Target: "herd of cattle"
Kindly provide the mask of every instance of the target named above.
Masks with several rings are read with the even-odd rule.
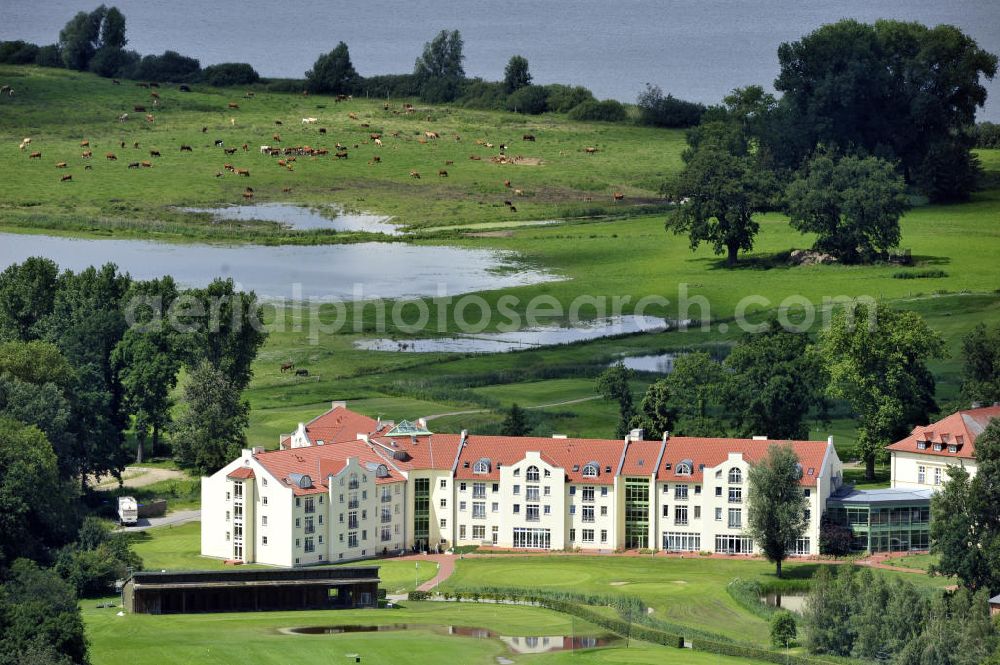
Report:
[[[287,171],[294,171],[297,159],[302,157],[314,160],[331,155],[331,149],[303,144],[285,145],[279,131],[274,131],[269,142],[259,146],[259,155],[274,158],[277,166]],[[392,141],[409,141],[401,130],[387,132],[371,131],[370,123],[361,121],[357,113],[351,112],[346,116],[368,135],[351,142],[355,151],[363,145],[374,146],[374,151],[367,163],[372,166],[383,164],[381,152]],[[522,160],[520,156],[508,155],[509,143],[476,139],[476,146],[498,151],[489,160],[496,164],[515,164]],[[250,144],[246,142],[230,148],[222,137],[214,140],[212,147],[221,150],[225,156],[233,156],[240,152],[250,153]],[[153,169],[153,159],[162,157],[161,148],[148,150],[149,160],[128,161],[127,169]],[[93,170],[90,161],[94,156],[90,140],[85,138],[79,144],[84,170]],[[224,162],[222,170],[214,172],[215,177],[220,178],[227,172],[249,179],[251,170]],[[417,143],[424,145],[444,140],[439,132],[428,130],[417,134]],[[347,160],[351,154],[348,146],[337,141],[332,153],[337,160]],[[396,114],[414,114],[418,111],[410,104],[404,104],[399,111],[386,102],[382,109]],[[133,112],[144,113],[146,122],[150,125],[156,124],[156,117],[147,111],[146,104],[133,104]],[[308,131],[320,122],[319,117],[301,117],[301,131]],[[26,152],[33,146],[32,137],[26,137],[20,142],[19,150]],[[161,94],[154,90],[150,92],[152,106],[161,107]],[[524,190],[513,188],[509,179],[504,182],[504,188],[519,196],[525,196]],[[180,143],[177,150],[182,153],[193,153],[195,148],[191,144]],[[59,169],[69,169],[68,158],[60,154],[60,160],[54,164]],[[128,112],[117,114],[117,122],[123,125],[131,120]],[[28,155],[29,160],[42,160],[42,150],[33,150]],[[521,138],[524,142],[536,143],[536,135],[526,132]],[[105,155],[106,162],[115,162],[119,159],[115,152],[107,151]],[[253,199],[254,190],[247,186],[242,193],[243,199]],[[327,128],[319,126],[315,137],[321,140],[327,135]],[[237,102],[227,102],[226,111],[238,111],[240,106]],[[588,146],[581,149],[586,154],[598,153],[598,147]],[[449,176],[448,169],[440,168],[436,173],[441,179]],[[421,179],[420,171],[409,169],[409,178]],[[625,198],[623,193],[615,191],[611,199],[616,202]],[[482,161],[482,155],[472,152],[468,158],[473,161]],[[72,182],[72,174],[60,175],[60,182]],[[517,209],[510,200],[504,200],[506,207],[514,213]],[[159,87],[154,83],[137,83],[146,89]],[[122,151],[126,150],[127,141],[121,140],[116,143]],[[351,97],[340,95],[334,101],[349,101]],[[140,150],[140,142],[132,141],[132,150]],[[282,120],[274,120],[275,128],[284,127]],[[230,117],[230,126],[235,128],[237,124],[235,117]],[[462,137],[455,133],[451,138],[462,143]],[[243,99],[253,99],[255,94],[249,91]],[[444,166],[454,166],[454,160],[445,160]],[[206,126],[201,128],[202,133],[209,132]],[[291,188],[285,187],[282,192],[290,192]]]

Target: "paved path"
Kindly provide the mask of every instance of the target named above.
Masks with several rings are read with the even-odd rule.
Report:
[[[416,588],[420,591],[430,591],[449,578],[454,571],[456,558],[461,557],[459,555],[431,554],[412,554],[397,558],[397,560],[409,561],[429,565],[435,564],[438,568],[437,574],[431,579],[421,584]]]
[[[545,404],[521,407],[527,410],[534,410],[567,405],[601,399],[601,395],[594,395],[585,397]],[[435,414],[422,417],[426,421],[430,421],[437,418],[453,416],[467,415],[491,412],[493,409],[476,409]]]
[[[144,531],[148,529],[164,526],[173,526],[200,520],[202,510],[198,510],[182,510],[169,513],[165,516],[161,517],[145,518],[140,518],[136,526],[128,526],[119,528],[121,531],[130,532]]]

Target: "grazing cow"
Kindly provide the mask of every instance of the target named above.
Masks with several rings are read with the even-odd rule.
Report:
[[[249,147],[247,143],[243,143],[242,148],[244,152],[248,152],[249,151]]]
[[[243,198],[248,199],[252,199],[254,195],[255,194],[251,191],[244,191],[242,194]]]
[[[446,166],[449,166],[454,165],[454,161],[452,160],[446,160],[445,163]]]
[[[235,173],[239,176],[250,177],[250,173],[248,169],[237,168],[236,170],[235,168]]]
[[[281,142],[281,138],[279,134],[275,133],[274,135],[273,133],[272,140],[275,142]]]
[[[260,154],[265,155],[265,154],[269,154],[271,151],[271,147],[267,145],[261,145],[260,148]]]
[[[137,141],[133,143],[133,148],[135,149],[139,149],[140,145],[141,144]]]
[[[221,147],[224,145],[224,141],[221,139],[216,139],[214,142],[214,146],[217,147]]]
[[[33,152],[29,154],[29,159],[40,159],[43,153],[39,152]]]
[[[509,208],[509,209],[512,213],[516,213],[517,212],[517,208],[514,206],[512,204]]]
[[[227,108],[230,109],[239,109],[239,105],[237,103],[231,102],[227,104]]]
[[[187,145],[181,145],[180,147],[180,151],[183,152],[193,152],[193,150],[191,146]]]
[[[282,159],[280,159],[277,161],[277,165],[283,167],[287,166],[287,164],[286,160]]]
[[[202,134],[203,133],[207,133],[207,126],[203,126],[201,129]]]
[[[469,158],[471,160],[477,161],[481,161],[481,157],[477,155],[470,155]]]
[[[280,369],[281,372],[286,372],[286,371],[294,369],[294,363],[292,362],[286,362],[281,364]]]
[[[86,150],[81,153],[81,157],[87,159],[92,158],[92,154],[93,154],[91,150]]]
[[[159,93],[154,91],[150,93],[152,98],[157,99],[161,98],[160,97]]]
[[[505,206],[509,207],[513,205],[511,200],[505,200],[504,203]]]
[[[235,171],[235,167],[231,164],[226,163],[225,165],[224,163],[224,170],[228,171],[233,172]]]
[[[30,137],[27,137],[23,138],[20,144],[19,149],[23,152],[29,144],[30,144],[32,139]]]
[[[523,190],[519,189],[514,189],[513,191],[516,196],[524,196],[524,194]]]
[[[325,149],[319,149],[314,152],[315,157],[316,156],[324,156],[329,154],[329,150],[324,148]]]
[[[376,155],[374,155],[369,163],[370,165],[377,164],[381,162],[381,160],[380,156]]]
[[[339,151],[335,153],[335,157],[339,159],[348,159],[348,153],[345,149],[344,151]]]
[[[438,172],[439,177],[448,177],[448,171],[441,168]]]
[[[179,91],[187,93],[187,92],[191,92],[191,88],[187,85],[183,84],[179,86]]]
[[[140,167],[140,163],[138,162],[133,162],[128,164],[128,168],[131,169],[139,169]]]
[[[352,112],[348,114],[349,118],[353,120],[358,120],[358,116],[354,113]]]
[[[68,164],[65,162],[60,162],[55,165],[57,169],[58,168],[67,168]]]
[[[525,134],[522,136],[522,140],[527,141],[533,142],[536,140],[534,135],[532,134]]]
[[[90,145],[90,141],[85,139],[80,142],[80,147],[89,147]]]
[[[141,167],[146,168],[151,168],[152,166],[151,162],[144,160],[140,162]]]
[[[277,126],[282,126],[283,124],[281,120],[275,120],[274,123]]]
[[[375,137],[374,142],[378,147],[382,147],[383,145],[382,141],[380,138],[376,138]]]
[[[134,105],[134,112],[138,112],[145,113],[146,111],[146,107],[142,105]]]
[[[335,148],[339,151],[345,150],[347,146],[342,145],[342,144],[338,142],[335,144]]]
[[[420,175],[419,172],[415,171],[410,171],[410,177],[417,179],[420,179]]]
[[[486,144],[485,142],[485,147],[489,148],[493,148],[494,146],[494,144],[487,142]]]
[[[146,113],[145,118],[147,122],[152,123],[156,120],[153,114],[147,114]]]
[[[148,154],[152,157],[160,157],[161,155],[160,151],[154,150],[150,150]]]
[[[125,148],[125,141],[120,141],[120,148],[123,149]]]
[[[71,181],[72,179],[72,174],[68,174],[61,177],[60,181],[63,182]]]
[[[308,377],[309,373],[307,369],[299,369],[295,370],[295,376]]]
[[[113,153],[108,152],[110,153],[106,153],[106,159],[109,161],[116,161],[117,159],[116,155]]]
[[[236,123],[236,121],[235,117],[230,117],[230,123],[232,124],[230,125],[234,127]]]
[[[302,118],[301,120],[302,124],[312,124],[316,123],[318,119],[314,117],[310,117],[306,118]]]
[[[116,79],[113,79],[112,81],[113,85],[121,85],[120,81]]]
[[[590,154],[594,154],[598,152],[598,149],[595,147],[585,147],[584,149],[585,153]]]
[[[319,127],[319,134],[324,135],[327,133],[327,132],[326,128],[321,127],[320,129]]]
[[[368,123],[362,123],[361,122],[360,127],[365,128],[370,128],[370,124]]]
[[[215,176],[216,178],[223,177],[224,174],[221,172],[216,172]]]
[[[504,182],[504,187],[507,188],[511,188],[511,182],[509,179],[505,179]]]
[[[613,200],[617,202],[618,201],[620,201],[624,199],[624,194],[617,191],[613,193]]]
[[[224,148],[224,153],[228,155],[231,155],[236,153],[238,149],[236,148]]]
[[[292,188],[290,187],[286,187],[282,188],[282,190],[283,193],[288,193],[292,192]]]
[[[436,139],[440,138],[438,133],[437,132],[429,131],[425,131],[424,134],[427,139]]]
[[[128,122],[127,121],[130,115],[127,113],[123,113],[119,116],[118,117],[118,121],[122,123]]]

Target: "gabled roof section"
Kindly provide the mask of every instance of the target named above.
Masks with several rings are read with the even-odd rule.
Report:
[[[249,467],[240,467],[227,474],[227,478],[238,480],[250,479],[255,478],[255,475],[253,469]]]
[[[338,403],[334,407],[305,424],[305,432],[312,445],[317,445],[321,440],[326,445],[356,440],[360,433],[368,434],[376,431],[378,427],[377,420],[353,411]],[[285,448],[290,445],[291,435],[281,437],[281,447]]]
[[[467,480],[499,480],[502,467],[512,466],[525,459],[528,452],[538,452],[541,460],[552,467],[564,469],[567,482],[585,482],[589,484],[612,484],[626,443],[622,440],[528,437],[483,436],[469,435],[461,452],[455,474],[456,479]],[[488,473],[475,473],[475,463],[485,458],[490,460],[490,469]],[[583,469],[589,462],[598,466],[598,475],[592,478],[583,476]],[[437,441],[450,436],[438,434],[434,437]]]
[[[958,411],[934,423],[914,428],[909,436],[886,447],[891,451],[908,452],[936,457],[966,459],[975,459],[975,441],[993,419],[1000,418],[1000,406],[988,407]]]
[[[704,469],[717,467],[727,462],[730,453],[741,453],[744,460],[751,464],[763,458],[771,445],[791,445],[798,458],[803,470],[800,486],[816,486],[828,448],[828,441],[802,441],[685,437],[671,437],[667,442],[658,470],[658,481],[700,483],[704,481]],[[691,465],[691,474],[677,474],[677,467],[682,462]]]
[[[388,431],[380,435],[386,437],[392,437],[415,436],[419,437],[424,436],[430,436],[432,433],[425,426],[406,420],[402,420],[394,426]]]

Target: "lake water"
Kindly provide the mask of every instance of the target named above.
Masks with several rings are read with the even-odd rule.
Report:
[[[150,2],[146,0],[115,0],[127,19],[129,47],[145,54],[174,50],[200,59],[202,65],[235,61],[250,62],[262,75],[299,77],[341,39],[349,45],[352,61],[361,75],[410,72],[424,44],[442,29],[459,29],[464,37],[467,75],[500,80],[507,60],[516,53],[527,57],[536,83],[568,83],[588,86],[599,96],[633,102],[648,81],[682,98],[715,103],[732,88],[756,82],[770,87],[778,71],[776,49],[780,43],[795,40],[823,24],[850,17],[869,22],[883,17],[958,26],[992,53],[1000,53],[1000,3],[994,0],[770,0],[755,2],[744,0],[551,0],[545,3],[532,0],[461,0],[369,0],[365,2],[339,2],[240,0]],[[43,44],[56,42],[62,26],[77,12],[97,5],[76,0],[1,0],[0,5],[0,39],[24,39]],[[987,86],[991,98],[981,118],[1000,122],[1000,80],[999,76]]]
[[[542,326],[525,328],[512,332],[480,333],[437,338],[415,339],[392,339],[386,338],[361,340],[355,341],[355,347],[363,350],[420,353],[489,353],[508,352],[596,339],[610,336],[643,332],[660,332],[668,329],[668,323],[661,317],[626,315],[618,317],[582,322],[572,326]]]
[[[776,607],[799,613],[804,611],[809,594],[806,592],[788,592],[784,593],[768,593],[760,598],[761,602],[772,607]]]
[[[217,277],[232,278],[243,290],[252,290],[264,298],[311,298],[357,300],[371,298],[397,298],[446,295],[494,289],[500,289],[559,279],[553,275],[521,265],[514,254],[500,251],[388,243],[368,243],[316,246],[289,246],[174,244],[135,240],[94,240],[35,235],[0,233],[0,270],[33,256],[46,256],[63,268],[77,270],[111,261],[138,280],[170,275],[182,286],[202,286]]]
[[[500,640],[511,653],[520,654],[542,653],[566,650],[601,647],[619,644],[622,639],[612,634],[598,635],[577,635],[569,636],[561,635],[539,636],[506,636],[482,627],[459,626],[432,624],[412,624],[399,623],[364,625],[347,624],[326,626],[310,626],[280,629],[281,634],[306,635],[335,635],[365,633],[379,633],[414,630],[431,632],[435,634],[476,639]]]
[[[220,220],[248,221],[253,220],[277,222],[295,230],[333,229],[339,231],[364,231],[398,236],[399,231],[397,226],[388,222],[388,217],[362,213],[346,213],[340,206],[332,205],[308,207],[291,204],[270,202],[258,204],[225,206],[216,208],[181,208],[184,212],[207,213]]]

